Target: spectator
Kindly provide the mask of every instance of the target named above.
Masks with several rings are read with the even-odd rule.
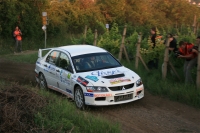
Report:
[[[14,33],[13,31],[13,35],[15,38],[15,49],[14,53],[18,52],[22,52],[22,33],[18,26],[16,26]],[[19,50],[18,51],[18,49],[19,49]]]
[[[169,52],[170,54],[172,50],[174,52],[178,50],[177,47],[177,41],[171,33],[167,34],[169,35],[169,46],[168,50],[169,48]]]
[[[151,33],[151,41],[153,44],[153,49],[156,45],[156,36],[157,36],[156,32],[156,28],[154,26],[153,29],[152,27],[150,31]]]
[[[156,40],[157,34],[156,33],[156,29],[154,26],[153,29],[152,27],[150,31],[151,35],[151,42],[153,43],[153,47],[152,48],[154,49],[156,45]],[[158,69],[158,58],[154,58],[154,59],[149,61],[148,64],[148,68],[153,69],[154,68]]]
[[[180,41],[179,44],[179,49],[180,55],[178,55],[178,58],[182,58],[185,59],[184,68],[185,83],[194,83],[193,79],[192,78],[191,72],[192,68],[194,68],[197,62],[197,59],[198,51],[195,49],[193,44],[184,42],[182,41]]]

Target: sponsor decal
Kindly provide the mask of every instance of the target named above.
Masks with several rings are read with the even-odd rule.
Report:
[[[93,97],[95,95],[92,93],[84,93],[84,96]]]
[[[55,71],[55,67],[51,65],[47,66],[49,67],[43,69],[43,70],[52,74],[55,75],[55,73],[52,73]]]
[[[128,82],[132,81],[128,78],[117,78],[109,80],[111,84],[117,84],[123,82]]]
[[[48,68],[48,70],[55,71],[55,67],[53,65],[49,65]]]
[[[108,71],[100,71],[102,70],[92,72],[91,75],[100,76],[106,76],[113,75],[121,73],[123,73],[117,69],[116,70]]]
[[[38,60],[36,63],[40,65],[41,65],[41,64]]]
[[[65,90],[69,93],[72,94],[72,91],[68,89]]]
[[[79,76],[76,81],[84,86],[86,86],[89,82],[83,78]]]
[[[93,97],[109,97],[113,95],[109,93],[103,94],[98,94],[88,93],[84,93],[84,96]]]
[[[71,75],[72,74],[68,73],[67,78],[70,79]]]
[[[70,78],[73,80],[76,80],[76,75],[74,75]]]
[[[91,76],[87,75],[89,76],[84,77],[91,80],[95,82],[99,80],[96,76]]]
[[[94,94],[94,97],[109,97],[113,95],[111,93],[107,93],[105,94]]]
[[[63,70],[61,70],[60,73],[59,78],[60,76],[60,81],[68,85],[70,85],[70,80],[67,78],[65,77],[69,76],[65,74]]]

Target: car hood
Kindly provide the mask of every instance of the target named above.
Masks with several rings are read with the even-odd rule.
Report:
[[[86,83],[85,86],[92,86],[90,85],[97,86],[112,86],[125,85],[130,83],[130,84],[135,82],[140,78],[136,73],[129,69],[125,67],[119,67],[115,68],[107,69],[91,71],[89,72],[77,73],[76,77],[78,82],[80,81]]]

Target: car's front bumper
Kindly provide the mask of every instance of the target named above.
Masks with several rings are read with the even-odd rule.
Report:
[[[85,92],[84,94],[85,98],[85,104],[88,105],[102,106],[107,105],[112,105],[126,103],[141,99],[142,98],[144,97],[144,89],[143,85],[139,87],[138,88],[130,89],[124,91],[120,91],[103,93],[89,93]]]

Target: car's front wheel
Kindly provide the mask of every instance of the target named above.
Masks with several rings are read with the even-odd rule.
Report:
[[[82,110],[85,110],[85,101],[84,97],[83,92],[80,86],[77,86],[75,89],[75,90],[74,94],[76,107]]]
[[[39,76],[39,88],[42,89],[47,89],[48,87],[47,88],[47,83],[44,75],[41,73]]]

